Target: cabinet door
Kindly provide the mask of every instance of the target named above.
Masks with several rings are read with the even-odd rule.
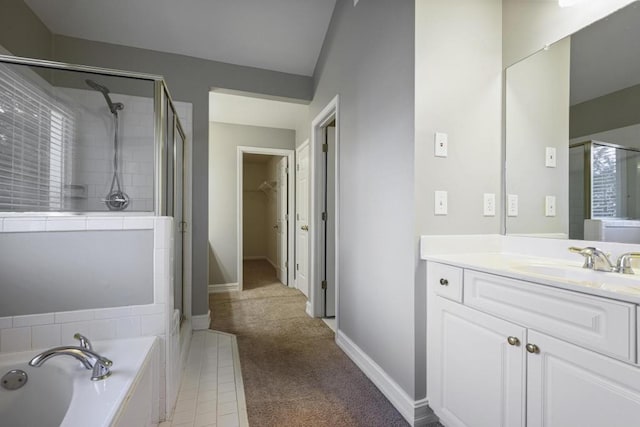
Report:
[[[525,332],[524,328],[436,296],[432,306],[433,310],[429,317],[428,362],[427,380],[429,404],[447,427],[463,426],[472,427],[515,427],[524,425],[525,368],[526,354],[524,350]],[[508,344],[508,336],[518,340],[517,345]]]
[[[636,367],[556,339],[534,331],[528,331],[528,342],[537,346],[540,353],[530,353],[528,359],[527,394],[528,398],[527,415],[527,427],[587,427],[591,426],[624,427],[640,425],[640,370]]]

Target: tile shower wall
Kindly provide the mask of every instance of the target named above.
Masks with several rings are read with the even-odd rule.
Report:
[[[77,140],[71,157],[73,176],[69,191],[69,211],[107,211],[104,200],[110,189],[113,171],[114,141],[114,120],[101,94],[95,91],[69,88],[59,88],[60,92],[76,107],[77,119]],[[124,108],[119,114],[119,137],[120,145],[119,166],[122,189],[130,198],[129,211],[152,211],[154,206],[153,195],[154,163],[154,131],[153,98],[116,94],[111,94],[112,101],[123,103]],[[173,102],[188,138],[191,138],[192,111],[190,103]]]

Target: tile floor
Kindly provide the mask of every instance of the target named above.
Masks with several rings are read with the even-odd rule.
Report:
[[[188,357],[172,421],[163,422],[158,427],[248,427],[248,423],[245,400],[236,339],[234,335],[207,330],[195,332],[192,339]]]

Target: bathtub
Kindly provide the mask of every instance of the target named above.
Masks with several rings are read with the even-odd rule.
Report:
[[[18,353],[0,354],[0,377],[10,370],[19,369],[27,372],[28,380],[24,386],[16,390],[6,390],[0,386],[0,425],[9,427],[115,427],[148,426],[157,424],[158,407],[157,380],[159,348],[156,337],[136,338],[93,342],[94,351],[113,361],[112,375],[103,381],[90,381],[91,371],[87,370],[76,360],[67,356],[59,356],[49,360],[39,368],[29,366],[28,362],[38,351]]]

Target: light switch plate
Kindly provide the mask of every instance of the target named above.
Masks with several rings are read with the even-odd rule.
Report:
[[[556,215],[556,197],[554,196],[546,196],[545,199],[545,216],[550,217],[555,217]]]
[[[483,215],[486,216],[495,216],[496,212],[495,207],[495,194],[493,193],[484,193],[483,198]]]
[[[435,205],[434,210],[434,215],[447,215],[447,191],[435,191],[434,198]]]
[[[556,166],[556,148],[554,147],[546,147],[545,152],[545,165],[546,167],[555,168]]]
[[[445,133],[436,132],[434,139],[434,155],[437,157],[448,157],[448,135]]]
[[[518,215],[518,195],[513,194],[509,194],[507,197],[507,216],[512,217],[517,217]]]

